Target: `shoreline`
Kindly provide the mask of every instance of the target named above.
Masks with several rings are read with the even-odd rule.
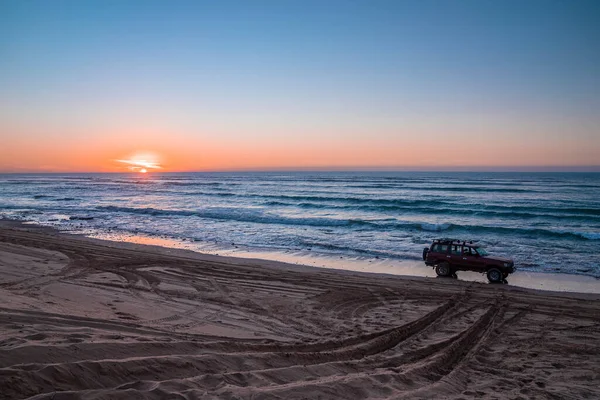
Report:
[[[65,232],[52,227],[37,224],[32,222],[4,219],[0,223],[0,228],[6,225],[33,227],[33,229],[48,229],[59,234],[84,237],[89,239],[109,242],[115,245],[127,243],[157,247],[175,250],[189,251],[202,256],[224,257],[228,259],[250,260],[269,263],[278,263],[331,270],[383,274],[403,277],[438,278],[432,268],[426,266],[420,261],[350,257],[343,257],[320,255],[305,251],[257,251],[234,248],[230,249],[214,248],[194,242],[188,244],[184,241],[144,235],[134,235],[116,234],[112,236],[100,234],[86,234]],[[600,279],[589,275],[558,273],[536,272],[518,270],[508,277],[508,286],[553,292],[582,293],[600,294]],[[484,274],[462,270],[458,274],[458,281],[475,282],[489,284]]]

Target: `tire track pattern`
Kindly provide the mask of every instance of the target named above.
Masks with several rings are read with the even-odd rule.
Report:
[[[584,385],[590,365],[564,364],[565,360],[553,361],[543,342],[554,342],[553,350],[564,349],[572,354],[600,354],[597,335],[600,311],[596,303],[569,299],[535,296],[528,292],[438,280],[424,282],[368,276],[334,274],[329,271],[310,272],[269,269],[248,262],[240,265],[126,249],[117,251],[90,241],[65,241],[18,230],[7,235],[0,230],[0,241],[53,250],[68,255],[70,263],[60,272],[28,284],[24,281],[0,288],[15,295],[38,294],[48,284],[69,283],[69,287],[117,293],[130,302],[149,303],[163,312],[159,315],[127,321],[80,315],[71,315],[45,310],[0,308],[0,330],[15,340],[0,340],[0,397],[41,399],[150,398],[286,399],[291,398],[433,398],[442,393],[448,398],[494,397],[497,387],[505,386],[509,397],[535,397],[544,398],[595,397],[593,376],[589,386]],[[539,371],[552,375],[552,369],[573,371],[578,388],[545,390],[551,384],[540,380]],[[121,276],[124,284],[88,278],[100,273]],[[487,388],[473,390],[472,376],[492,382]],[[503,365],[521,354],[529,356],[517,365]],[[548,327],[541,342],[537,325]],[[549,362],[530,361],[545,354]],[[254,338],[248,332],[260,332]]]

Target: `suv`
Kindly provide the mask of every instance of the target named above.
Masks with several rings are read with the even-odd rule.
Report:
[[[488,280],[492,283],[497,283],[505,281],[509,274],[516,270],[513,260],[506,258],[490,256],[485,249],[471,241],[462,241],[454,239],[436,239],[429,248],[424,248],[423,253],[423,259],[426,265],[434,267],[438,276],[454,276],[458,270],[486,273]]]

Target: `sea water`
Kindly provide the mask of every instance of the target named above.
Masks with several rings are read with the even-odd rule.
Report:
[[[175,243],[187,243],[187,248],[214,251],[313,254],[320,257],[388,260],[393,261],[420,261],[422,249],[435,238],[446,237],[477,241],[493,254],[512,257],[520,270],[580,274],[600,277],[600,173],[344,172],[246,172],[238,173],[66,174],[0,174],[0,217],[30,221],[66,231],[107,238],[159,238]]]

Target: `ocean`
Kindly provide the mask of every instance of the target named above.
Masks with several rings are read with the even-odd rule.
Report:
[[[419,262],[423,248],[435,238],[446,237],[477,241],[493,254],[513,257],[519,270],[600,276],[600,173],[400,172],[246,172],[238,173],[66,174],[0,174],[0,217],[29,221],[66,231],[102,238],[128,240],[159,238],[194,250],[241,255],[245,252],[311,254],[321,258]]]

